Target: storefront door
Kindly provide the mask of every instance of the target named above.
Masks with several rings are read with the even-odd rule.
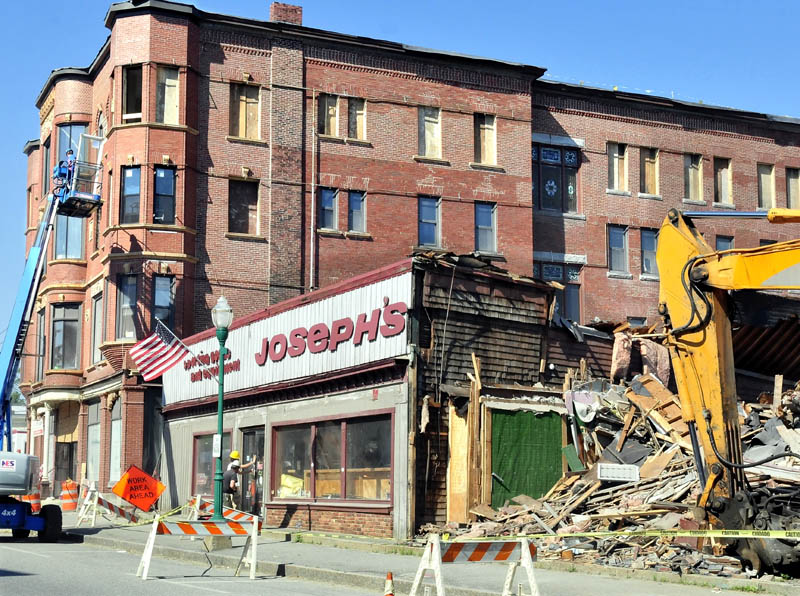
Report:
[[[55,479],[54,494],[60,494],[61,482],[70,479],[74,480],[77,476],[76,465],[77,442],[56,442],[55,455]]]
[[[264,447],[265,431],[263,426],[242,430],[242,447],[241,452],[242,464],[247,464],[255,458],[256,464],[243,470],[241,477],[241,488],[239,510],[260,515],[260,511],[263,500],[264,458]]]

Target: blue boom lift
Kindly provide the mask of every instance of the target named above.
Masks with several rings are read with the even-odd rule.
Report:
[[[61,162],[53,170],[53,192],[48,196],[45,210],[33,245],[29,251],[16,299],[0,354],[0,372],[3,376],[0,388],[0,529],[11,529],[14,538],[26,538],[31,530],[37,531],[40,541],[56,541],[61,534],[62,518],[60,506],[52,504],[44,505],[38,515],[32,513],[30,504],[16,500],[11,496],[28,494],[37,488],[39,477],[39,460],[35,456],[11,452],[11,398],[46,259],[47,248],[57,215],[87,218],[100,205],[102,170],[101,161],[104,138],[81,135],[77,161],[71,163]]]

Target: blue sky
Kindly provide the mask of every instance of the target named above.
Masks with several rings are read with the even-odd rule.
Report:
[[[574,0],[558,2],[511,0],[490,5],[484,1],[406,0],[402,1],[303,0],[305,26],[540,66],[549,69],[544,78],[644,93],[774,114],[800,117],[796,44],[800,5],[796,0],[768,0],[757,4],[738,0],[672,0],[665,2]],[[6,2],[4,33],[0,40],[3,59],[0,70],[5,90],[0,96],[0,118],[4,132],[0,139],[9,169],[4,171],[6,211],[0,241],[0,270],[6,291],[0,294],[0,335],[4,334],[24,264],[24,223],[26,162],[21,150],[26,141],[39,136],[39,123],[34,101],[52,68],[89,65],[109,33],[103,23],[110,2],[97,0]],[[202,10],[268,20],[267,0],[197,0],[194,5]]]

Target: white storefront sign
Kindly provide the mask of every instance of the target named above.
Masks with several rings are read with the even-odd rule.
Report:
[[[225,393],[261,387],[344,369],[403,355],[407,352],[408,334],[407,313],[412,301],[412,273],[408,271],[399,275],[292,308],[231,330],[226,342],[225,373]],[[217,338],[213,336],[188,345],[194,354],[168,371],[163,378],[166,405],[213,395],[219,390],[215,379],[219,373],[217,366],[219,345]]]
[[[34,437],[43,436],[44,432],[44,424],[42,419],[35,419],[31,421],[31,436]]]

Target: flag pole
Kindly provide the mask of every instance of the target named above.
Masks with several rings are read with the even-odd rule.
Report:
[[[208,367],[203,366],[198,356],[183,342],[177,336],[162,320],[157,317],[154,317],[156,321],[156,326],[160,325],[182,346],[186,349],[188,353],[198,360],[198,362],[202,368],[202,370],[210,369],[210,366]],[[219,385],[219,380],[213,375],[209,376]],[[220,364],[224,366],[224,362]]]

